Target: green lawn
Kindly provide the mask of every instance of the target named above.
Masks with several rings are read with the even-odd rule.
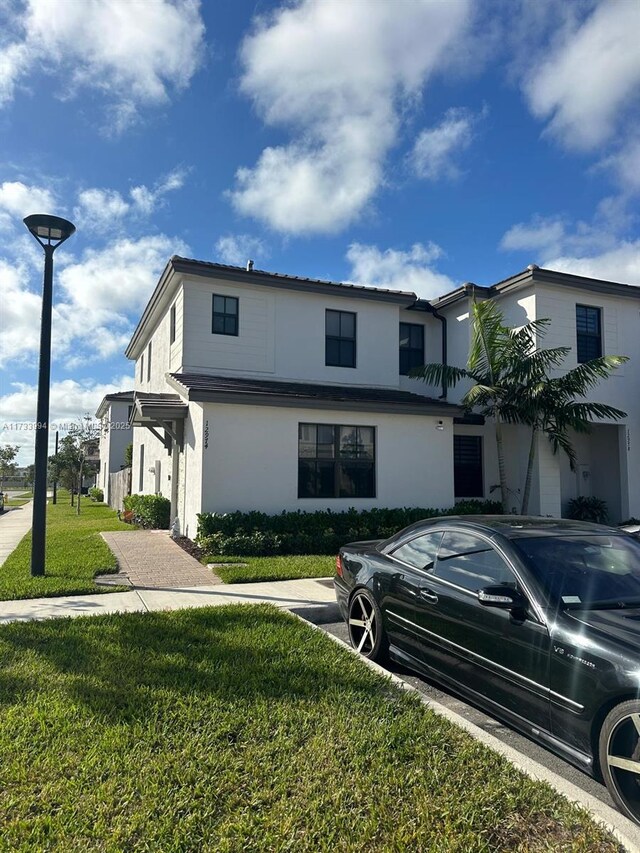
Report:
[[[47,504],[46,567],[46,576],[31,578],[30,570],[31,532],[27,534],[0,568],[0,600],[89,593],[104,593],[118,591],[124,588],[98,586],[93,581],[94,575],[116,571],[117,566],[115,558],[100,536],[98,531],[117,530],[132,530],[131,526],[118,521],[116,513],[104,504],[95,503],[85,498],[82,500],[80,517],[76,515],[76,508],[69,505],[69,496],[62,492],[56,505]]]
[[[202,563],[225,563],[216,567],[212,570],[226,583],[238,583],[268,581],[288,580],[292,579],[333,576],[335,569],[335,556],[315,555],[299,555],[297,556],[248,557],[239,557],[209,556],[202,559]]]
[[[5,498],[4,503],[5,507],[19,507],[24,505],[29,502],[33,498],[27,497],[15,496],[17,497]]]
[[[364,666],[349,653],[293,617],[268,606],[235,606],[204,609],[12,624],[0,627],[0,763],[2,779],[0,851],[31,853],[35,851],[161,851],[165,853],[264,851],[318,852],[439,851],[484,852],[586,851],[609,853],[620,850],[604,830],[546,786],[527,779],[500,757]]]

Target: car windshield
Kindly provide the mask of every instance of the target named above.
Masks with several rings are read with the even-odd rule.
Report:
[[[551,603],[572,609],[640,606],[640,542],[627,535],[595,535],[581,534],[566,536],[530,536],[512,539],[512,544],[525,558],[536,578],[545,591]]]

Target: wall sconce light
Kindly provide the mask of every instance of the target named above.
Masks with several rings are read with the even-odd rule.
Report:
[[[437,421],[436,426],[435,428],[440,431],[443,431],[444,429],[444,421],[441,419]]]

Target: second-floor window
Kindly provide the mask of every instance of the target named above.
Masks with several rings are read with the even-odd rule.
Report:
[[[602,355],[601,309],[593,306],[576,305],[577,358],[578,363],[584,363],[593,359],[598,358]]]
[[[212,333],[217,334],[234,336],[238,336],[239,302],[238,298],[234,297],[224,296],[214,294],[212,308]]]
[[[412,368],[424,365],[424,326],[420,324],[400,323],[399,328],[399,373],[406,376]]]
[[[332,366],[356,368],[356,313],[327,309],[325,317],[325,365]]]
[[[144,382],[144,354],[142,354],[140,360],[140,382]]]
[[[151,340],[148,345],[147,358],[147,382],[150,382],[151,378],[151,364],[152,344]]]
[[[170,310],[170,344],[174,344],[176,337],[176,307],[174,303]]]

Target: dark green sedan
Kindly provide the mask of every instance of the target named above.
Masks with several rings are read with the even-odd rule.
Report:
[[[516,516],[461,516],[432,519],[412,525],[386,540],[354,543],[342,548],[336,562],[335,591],[353,645],[362,656],[375,660],[390,658],[448,686],[592,775],[603,779],[618,807],[629,817],[640,824],[640,540],[613,528],[576,521]]]

